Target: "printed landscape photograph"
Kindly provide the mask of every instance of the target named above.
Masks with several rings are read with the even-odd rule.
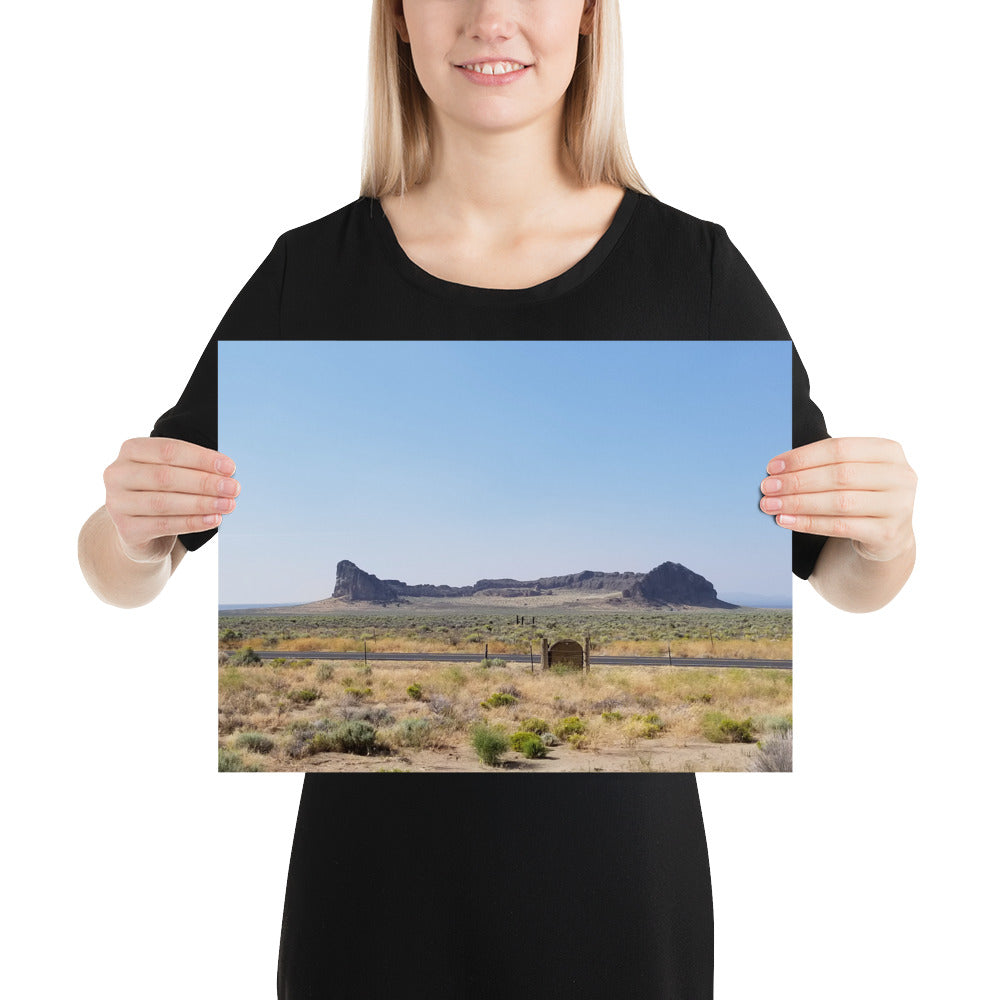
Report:
[[[792,535],[759,510],[759,486],[770,458],[791,447],[792,361],[789,341],[326,341],[225,341],[219,343],[219,450],[233,458],[242,493],[219,533],[219,771],[259,771],[556,773],[561,772],[757,772],[792,771]]]

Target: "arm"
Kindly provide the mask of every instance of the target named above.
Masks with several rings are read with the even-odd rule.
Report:
[[[906,552],[891,560],[883,562],[871,560],[860,556],[850,540],[846,538],[830,538],[823,547],[815,569],[808,579],[815,590],[830,603],[843,610],[853,612],[865,612],[877,610],[890,602],[902,588],[909,577],[915,562],[915,540]]]
[[[102,506],[84,524],[78,537],[78,558],[85,579],[96,595],[104,602],[122,608],[137,607],[151,602],[161,591],[186,551],[177,536],[162,539],[164,552],[145,559],[134,559],[127,555],[106,506]]]
[[[877,438],[832,438],[799,447],[776,457],[767,465],[768,477],[762,482],[760,507],[765,513],[774,514],[779,526],[810,534],[827,536],[809,580],[819,594],[836,607],[849,612],[869,612],[887,605],[905,585],[915,563],[916,543],[911,522],[917,479],[898,442]]]

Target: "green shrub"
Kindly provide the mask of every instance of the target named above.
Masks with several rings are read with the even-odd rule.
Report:
[[[570,716],[562,719],[556,726],[554,732],[557,737],[564,740],[568,740],[570,736],[581,735],[585,732],[585,723],[577,716]]]
[[[753,729],[753,721],[751,717],[741,721],[730,719],[724,719],[720,724],[721,731],[728,736],[731,742],[744,743],[754,743],[756,739]]]
[[[504,752],[509,749],[509,740],[505,733],[498,727],[479,722],[473,725],[471,732],[471,740],[478,757],[486,764],[490,766],[495,766]]]
[[[262,662],[261,658],[251,646],[247,645],[234,654],[230,656],[229,664],[237,666],[258,665]]]
[[[546,756],[547,750],[539,735],[532,732],[520,731],[513,734],[510,738],[510,745],[512,749],[528,758],[537,758]]]
[[[235,745],[253,752],[261,754],[268,754],[274,747],[274,741],[269,737],[256,731],[246,731],[238,734],[235,738]]]
[[[345,694],[351,697],[359,700],[369,696],[372,694],[372,687],[367,687],[345,686]]]
[[[306,704],[311,703],[320,697],[320,692],[315,688],[304,688],[288,692],[288,697],[291,701],[301,704]]]
[[[480,661],[479,666],[483,668],[503,668],[507,666],[507,661],[500,658],[485,658]]]
[[[712,699],[712,694],[705,692],[698,694],[691,694],[686,696],[686,701],[693,703],[699,701],[705,703],[711,703]]]
[[[316,666],[315,676],[318,682],[322,682],[332,679],[334,672],[332,664],[326,662],[322,662]]]
[[[305,723],[294,723],[289,727],[293,735],[292,740],[288,747],[289,756],[297,758],[323,752],[342,752],[368,755],[379,750],[375,726],[364,720],[354,720],[336,721],[324,718],[317,721]]]
[[[248,764],[244,762],[241,754],[237,751],[220,747],[218,753],[218,768],[219,772],[258,772],[262,770],[261,766],[254,764]]]
[[[395,718],[392,713],[387,707],[380,705],[375,706],[365,705],[360,707],[350,706],[343,706],[340,711],[343,721],[351,721],[357,719],[361,719],[370,723],[377,728],[395,723]]]
[[[418,683],[412,683],[406,690],[407,695],[412,699],[418,701],[422,699],[423,691],[421,685]]]
[[[550,727],[546,721],[537,717],[532,717],[520,723],[522,730],[540,735],[549,730]]]
[[[480,703],[483,708],[491,708],[516,704],[517,698],[510,694],[503,692],[496,692]]]
[[[665,724],[658,714],[654,713],[644,715],[636,713],[630,717],[637,721],[641,727],[637,735],[644,738],[651,738],[655,736],[665,728]]]
[[[335,728],[325,732],[316,733],[311,739],[325,745],[323,749],[330,749],[340,752],[362,755],[368,755],[374,752],[376,744],[376,730],[369,722],[362,720],[353,720],[338,724]]]
[[[397,724],[396,735],[398,742],[405,746],[424,747],[429,739],[433,728],[432,723],[426,718],[409,717],[402,720]]]
[[[340,744],[335,734],[330,731],[322,730],[312,734],[308,739],[304,741],[303,754],[304,755],[326,752],[338,752],[340,749]],[[293,756],[298,756],[301,754],[293,754]]]
[[[732,719],[719,712],[706,712],[702,720],[702,730],[707,739],[713,742],[724,743],[754,743],[756,739],[753,730],[753,721],[750,717],[741,721]]]
[[[623,717],[621,713],[617,711],[603,711],[601,717],[607,721],[621,721]]]

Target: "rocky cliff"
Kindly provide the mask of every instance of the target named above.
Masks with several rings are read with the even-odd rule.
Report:
[[[391,585],[364,571],[348,560],[342,560],[337,564],[335,589],[332,596],[336,598],[344,598],[351,601],[366,601],[380,603],[390,603],[398,600],[398,596]]]
[[[411,585],[396,579],[381,580],[346,559],[337,563],[335,588],[332,597],[354,602],[397,603],[412,597],[536,597],[557,590],[572,589],[621,593],[624,599],[647,605],[686,605],[715,608],[733,608],[737,606],[719,600],[714,586],[705,578],[678,563],[664,562],[647,573],[583,571],[578,573],[526,581],[510,579],[481,579],[471,587],[425,584]]]
[[[738,606],[718,599],[714,586],[704,577],[695,573],[681,564],[667,561],[659,565],[645,575],[633,586],[622,590],[622,596],[627,599],[638,600],[646,604],[655,605],[677,604],[716,608],[731,609]]]

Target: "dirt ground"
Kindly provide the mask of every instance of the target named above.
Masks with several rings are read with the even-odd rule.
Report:
[[[363,772],[396,769],[414,772],[541,773],[574,772],[643,772],[658,771],[675,772],[746,771],[757,750],[756,746],[743,744],[719,744],[706,741],[675,742],[666,737],[638,739],[634,747],[607,748],[597,751],[576,749],[565,743],[549,748],[547,758],[530,759],[509,751],[495,768],[482,763],[471,746],[445,749],[407,749],[396,754],[364,756],[334,752],[315,754],[303,760],[280,760],[260,759],[268,770],[302,772]]]

